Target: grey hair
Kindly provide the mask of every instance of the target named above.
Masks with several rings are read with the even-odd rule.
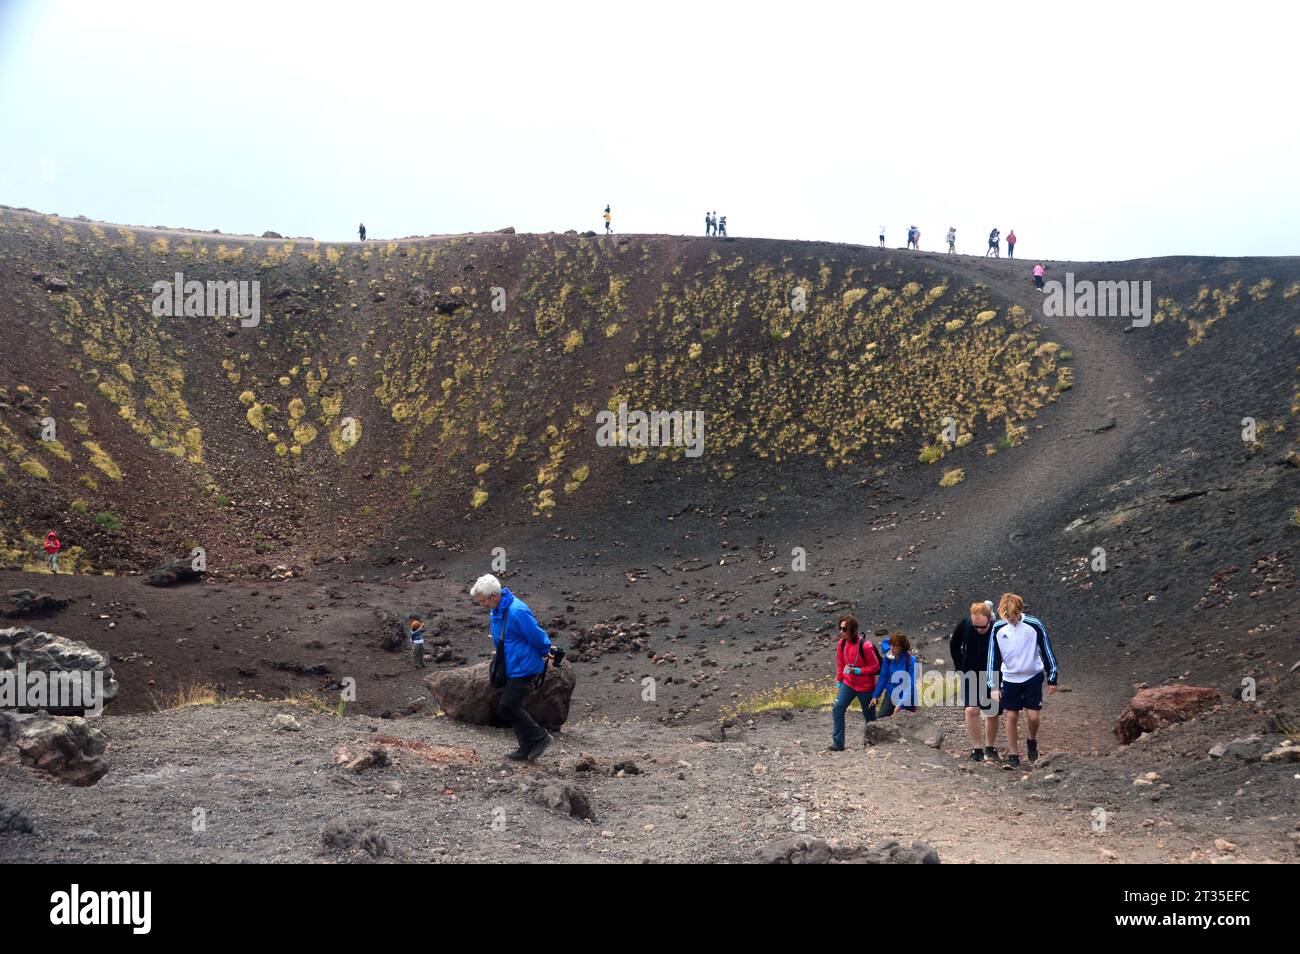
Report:
[[[481,596],[491,599],[499,595],[502,589],[499,579],[491,574],[483,574],[473,585],[470,590],[470,597],[477,598]]]

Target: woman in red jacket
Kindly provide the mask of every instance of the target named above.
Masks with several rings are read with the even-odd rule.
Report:
[[[50,569],[51,573],[57,574],[58,570],[58,556],[62,546],[54,530],[52,530],[48,532],[44,545],[44,549],[47,554]]]
[[[840,618],[836,660],[837,696],[832,710],[833,722],[833,737],[829,751],[844,751],[845,713],[855,697],[860,701],[865,721],[871,723],[874,713],[871,707],[871,698],[880,664],[874,645],[860,634],[858,622],[852,615]]]

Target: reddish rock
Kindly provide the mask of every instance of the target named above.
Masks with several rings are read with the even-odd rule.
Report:
[[[1118,740],[1125,745],[1133,742],[1143,734],[1168,725],[1185,721],[1206,710],[1218,705],[1220,701],[1220,693],[1213,688],[1178,685],[1171,685],[1142,689],[1134,696],[1127,709],[1117,722],[1114,731]]]

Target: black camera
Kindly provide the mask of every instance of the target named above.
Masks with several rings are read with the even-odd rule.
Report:
[[[566,650],[557,646],[552,646],[551,651],[551,659],[553,663],[557,667],[561,665],[566,655]]]

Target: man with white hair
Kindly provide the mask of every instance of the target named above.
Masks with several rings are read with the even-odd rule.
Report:
[[[490,634],[495,650],[505,662],[506,683],[502,689],[498,708],[502,716],[511,722],[518,740],[518,748],[505,757],[513,761],[536,761],[548,746],[552,736],[523,708],[523,700],[545,668],[552,646],[547,634],[538,624],[531,609],[491,574],[484,574],[473,585],[469,593],[482,608],[490,610]]]

